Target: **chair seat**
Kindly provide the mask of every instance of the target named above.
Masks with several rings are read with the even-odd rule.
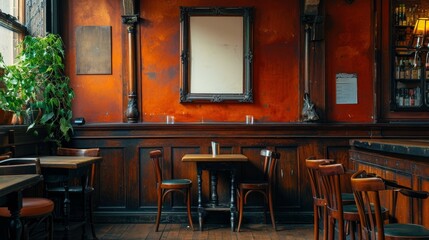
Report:
[[[343,204],[352,203],[356,202],[355,201],[353,193],[343,193],[341,194],[342,198]]]
[[[251,182],[247,183],[241,183],[239,184],[239,188],[244,189],[265,189],[269,187],[267,186],[269,186],[267,182]]]
[[[192,181],[188,179],[170,179],[168,180],[163,180],[162,183],[164,185],[168,185],[185,184],[192,184]]]
[[[384,227],[385,236],[406,237],[406,236],[419,237],[428,237],[424,239],[429,239],[429,229],[425,228],[424,226],[413,224],[386,224]]]
[[[349,205],[345,205],[343,206],[343,210],[344,212],[357,213],[358,211],[357,205],[355,204],[351,204]],[[388,209],[384,207],[381,207],[381,212],[383,213],[388,211]],[[375,206],[371,205],[371,208],[374,212],[374,207]]]
[[[49,192],[55,192],[64,193],[65,191],[64,187],[51,187],[46,190]],[[82,187],[80,186],[70,186],[69,188],[69,192],[72,193],[81,193],[82,191]],[[92,187],[86,187],[85,189],[85,193],[89,193],[94,191],[94,188]]]
[[[54,203],[50,199],[42,198],[23,198],[23,207],[22,205],[20,216],[23,217],[31,217],[40,216],[48,214],[52,212],[54,208]],[[0,210],[0,216],[3,217],[11,217],[10,211],[9,211],[7,207],[1,207]]]

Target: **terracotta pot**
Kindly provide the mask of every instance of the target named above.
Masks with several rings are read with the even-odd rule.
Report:
[[[6,111],[0,109],[0,125],[10,125],[12,121],[12,119],[14,114],[12,112]]]
[[[23,120],[23,116],[18,116],[15,114],[13,114],[12,117],[10,124],[17,125],[22,125],[24,121]]]

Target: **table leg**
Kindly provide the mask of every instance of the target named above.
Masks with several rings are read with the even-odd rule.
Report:
[[[82,200],[82,218],[84,222],[83,221],[82,230],[82,239],[87,239],[86,233],[87,217],[87,202],[86,195],[85,191],[87,183],[87,178],[88,174],[87,174],[81,177],[81,182],[82,196],[81,194]]]
[[[69,239],[70,227],[70,205],[69,192],[69,188],[67,180],[65,183],[64,181],[64,190],[65,188],[64,195],[65,195],[64,200],[64,239]]]
[[[231,170],[230,172],[231,178],[231,191],[230,208],[231,216],[230,220],[231,222],[231,231],[234,231],[235,229],[235,219],[236,211],[235,194],[235,190],[236,192],[235,185],[235,170]]]
[[[16,192],[11,194],[9,199],[8,208],[11,214],[11,219],[9,225],[10,235],[10,239],[14,239],[17,240],[21,239],[22,231],[22,223],[20,219],[20,211],[22,207],[22,192]]]
[[[202,230],[202,224],[203,220],[202,215],[204,210],[202,204],[202,181],[201,177],[202,173],[202,169],[198,168],[197,169],[197,183],[198,201],[198,210],[199,228],[201,232]]]
[[[211,180],[210,185],[211,191],[210,200],[210,204],[212,207],[216,207],[218,204],[217,186],[217,172],[213,170],[208,172],[210,172],[210,178]]]

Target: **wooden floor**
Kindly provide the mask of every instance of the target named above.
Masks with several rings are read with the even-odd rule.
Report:
[[[295,225],[285,224],[277,226],[277,231],[273,230],[271,225],[259,224],[250,224],[242,225],[240,232],[231,232],[229,226],[217,224],[205,225],[204,231],[199,231],[197,225],[195,230],[193,231],[185,224],[161,224],[158,232],[154,231],[154,224],[96,224],[96,229],[98,240],[144,240],[167,239],[176,240],[189,239],[208,240],[227,239],[260,240],[277,239],[281,240],[296,239],[310,240],[313,239],[313,225]]]

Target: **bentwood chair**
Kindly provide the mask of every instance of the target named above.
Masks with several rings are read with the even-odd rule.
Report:
[[[31,239],[38,237],[53,240],[53,217],[52,215],[54,207],[54,202],[47,198],[31,197],[24,197],[22,199],[22,206],[20,215],[23,225],[23,232],[22,239]],[[9,175],[32,174],[41,174],[41,168],[39,158],[10,158],[5,160],[0,161],[0,175]],[[0,207],[0,217],[8,219],[11,215],[7,207]]]
[[[328,221],[327,206],[326,200],[323,194],[322,186],[319,180],[319,166],[334,163],[334,159],[315,159],[315,157],[310,157],[306,159],[306,167],[310,182],[313,199],[314,221],[314,239],[317,240],[319,239],[319,218],[322,218],[323,230],[323,239],[326,240],[328,237]],[[355,203],[353,193],[342,193],[342,202],[344,205],[353,204]]]
[[[351,182],[359,213],[361,225],[362,225],[362,239],[367,240],[371,240],[376,239],[380,240],[389,239],[429,239],[429,229],[428,229],[421,225],[399,223],[385,224],[382,215],[382,208],[380,205],[380,197],[379,193],[389,189],[386,182],[382,178],[376,177],[368,177],[364,170],[360,170],[351,176]],[[414,191],[410,189],[399,189],[399,192],[409,197],[424,199],[428,197],[428,192]],[[393,190],[391,189],[388,191],[397,191],[398,189]]]
[[[346,234],[345,225],[348,225],[350,230],[350,239],[355,239],[355,232],[359,233],[357,238],[361,239],[361,234],[359,221],[360,219],[356,204],[348,205],[343,205],[341,190],[341,177],[347,172],[342,164],[319,165],[319,171],[325,197],[327,202],[328,216],[328,239],[334,239],[335,223],[336,221],[338,224],[338,240],[346,239]],[[381,212],[383,219],[389,219],[389,211],[383,207]]]
[[[94,162],[91,166],[89,175],[86,181],[84,191],[82,191],[82,185],[77,183],[69,186],[69,194],[73,196],[74,195],[78,195],[82,199],[83,213],[82,217],[85,222],[89,222],[93,239],[97,239],[94,226],[93,215],[93,208],[92,197],[94,190],[94,181],[96,168],[96,164]],[[73,148],[57,147],[57,156],[75,156],[96,157],[100,156],[100,148]],[[63,197],[65,190],[63,186],[53,186],[47,185],[46,189],[47,195],[53,195]],[[82,226],[82,237],[84,237],[86,230],[86,226]],[[90,218],[86,221],[88,217],[88,213]]]
[[[264,198],[265,206],[264,213],[265,215],[266,203],[268,203],[269,210],[272,224],[274,230],[276,230],[275,217],[274,212],[273,199],[273,195],[275,178],[275,174],[277,163],[280,158],[280,153],[271,151],[267,149],[262,149],[260,154],[264,159],[263,171],[264,177],[263,181],[249,182],[242,182],[238,184],[237,191],[237,201],[239,216],[238,224],[237,228],[237,232],[239,232],[241,227],[244,209],[244,205],[246,204],[248,196],[251,194],[256,193],[262,194]]]
[[[345,174],[345,170],[342,164],[330,164],[326,165],[319,165],[319,172],[323,191],[327,206],[328,214],[328,239],[334,239],[335,223],[336,221],[338,225],[338,239],[342,240],[346,239],[346,235],[345,224],[349,224],[350,228],[350,237],[352,240],[355,239],[355,234],[354,236],[355,228],[359,220],[359,216],[356,205],[343,205],[342,201],[341,188],[341,176]]]
[[[177,192],[184,194],[187,207],[187,213],[189,224],[193,231],[193,226],[191,212],[191,191],[192,181],[188,179],[163,179],[162,169],[161,166],[162,152],[159,150],[154,150],[150,152],[150,157],[153,163],[154,169],[155,170],[157,199],[157,210],[156,227],[155,231],[157,232],[159,228],[160,218],[161,217],[162,205],[165,197],[168,193]]]

